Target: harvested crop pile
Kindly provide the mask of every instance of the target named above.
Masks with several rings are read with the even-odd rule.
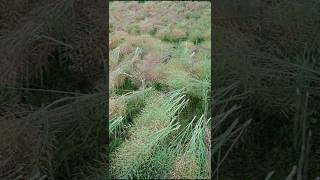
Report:
[[[210,111],[211,75],[211,2],[149,2],[141,3],[135,2],[110,2],[109,57],[109,129],[110,142],[108,151],[110,159],[109,178],[115,178],[126,179],[130,178],[147,179],[182,178],[201,179],[210,177],[210,131],[211,115]],[[189,168],[193,168],[192,172],[187,172]]]

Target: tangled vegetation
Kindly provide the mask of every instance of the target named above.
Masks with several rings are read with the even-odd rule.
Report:
[[[220,154],[214,155],[213,149],[213,176],[218,179],[230,180],[239,179],[269,179],[274,180],[281,179],[314,179],[320,176],[319,156],[320,138],[319,130],[320,126],[319,120],[320,108],[319,100],[320,74],[319,53],[320,48],[319,29],[320,5],[319,1],[251,0],[245,2],[227,0],[223,1],[216,1],[213,12],[213,19],[214,23],[213,34],[214,43],[213,50],[213,71],[215,100],[219,106],[214,106],[214,112],[222,112],[230,117],[224,121],[223,129],[231,128],[236,119],[240,125],[251,119],[249,126],[243,132],[241,138],[231,137],[237,141],[228,141],[217,151],[222,153],[229,154],[224,160]]]
[[[211,114],[210,110],[211,80],[211,2],[160,2],[152,1],[141,3],[133,1],[129,2],[109,2],[109,114],[109,138],[110,142],[108,151],[110,164],[108,178],[121,179],[208,179],[210,175],[210,144]]]

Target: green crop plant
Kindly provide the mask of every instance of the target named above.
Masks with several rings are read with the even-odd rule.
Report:
[[[120,117],[116,117],[110,120],[109,125],[109,135],[113,135],[112,134],[116,135],[118,133],[116,132],[122,130],[120,129],[124,124],[123,120],[125,119],[121,116]]]
[[[135,2],[124,3],[120,2],[113,2],[110,21],[113,31],[109,43],[112,47],[110,54],[109,93],[112,116],[108,129],[115,131],[119,134],[110,136],[109,157],[110,168],[108,174],[109,179],[158,179],[189,178],[193,179],[206,178],[210,177],[210,142],[211,104],[210,100],[211,88],[211,63],[210,2],[155,2],[147,1],[142,4]],[[133,33],[134,26],[139,27],[139,33]],[[133,18],[123,18],[129,15]],[[189,117],[199,117],[193,119]]]
[[[181,29],[174,28],[170,27],[165,27],[167,28],[161,29],[159,30],[156,35],[158,38],[164,41],[171,42],[178,42],[186,39],[187,35],[186,32]]]
[[[206,145],[210,140],[210,135],[205,134],[211,132],[207,129],[211,128],[208,126],[211,119],[205,119],[204,113],[196,122],[196,116],[192,120],[178,136],[172,146],[176,147],[178,155],[175,163],[171,172],[172,178],[179,179],[184,178],[193,179],[197,179],[208,178],[210,170],[209,163],[210,165],[209,158],[210,155],[209,150],[210,146]],[[191,158],[188,160],[184,159],[186,158]],[[189,170],[192,169],[192,171]]]
[[[115,177],[120,178],[125,178],[137,176],[136,175],[140,165],[144,162],[150,158],[153,148],[159,143],[163,140],[173,131],[177,130],[179,127],[177,120],[177,114],[181,111],[188,101],[185,99],[185,95],[182,94],[184,90],[179,90],[173,92],[166,96],[162,95],[157,92],[146,100],[147,104],[138,117],[134,119],[134,123],[129,131],[130,138],[123,143],[116,151],[113,155],[113,158],[111,164],[112,173]]]
[[[188,39],[192,42],[196,44],[201,43],[205,38],[205,34],[203,34],[203,32],[199,30],[193,30],[195,31],[191,31],[188,36]]]
[[[127,31],[131,34],[140,34],[140,27],[138,25],[134,24],[129,26]]]

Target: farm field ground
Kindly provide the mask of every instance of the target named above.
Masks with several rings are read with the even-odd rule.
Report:
[[[110,159],[109,178],[161,179],[165,178],[178,179],[207,179],[210,175],[210,141],[211,115],[210,111],[211,77],[211,2],[161,2],[152,1],[143,3],[135,2],[109,2],[109,9],[109,138],[110,142],[108,152]]]

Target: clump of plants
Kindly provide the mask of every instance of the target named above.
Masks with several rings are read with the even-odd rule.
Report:
[[[188,36],[188,39],[192,42],[196,44],[201,43],[204,39],[205,41],[205,35],[202,31],[198,30],[193,30],[195,31],[191,31]]]
[[[165,27],[165,28],[159,30],[156,35],[158,38],[164,41],[173,42],[178,42],[186,39],[187,35],[187,33],[181,29],[169,27]]]
[[[140,27],[136,24],[132,25],[131,24],[128,28],[128,30],[127,30],[129,34],[133,34],[137,35],[140,34]]]

